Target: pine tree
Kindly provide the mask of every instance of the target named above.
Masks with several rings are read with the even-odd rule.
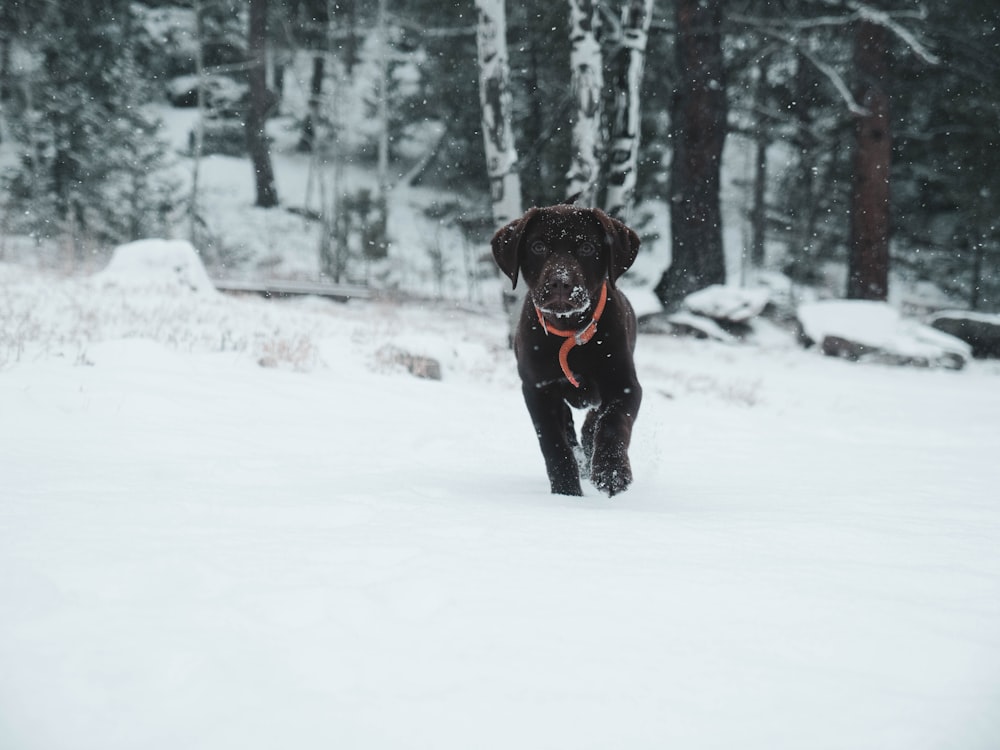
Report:
[[[851,202],[850,243],[847,298],[886,301],[888,295],[891,134],[889,111],[889,96],[885,86],[887,75],[887,31],[881,26],[863,18],[855,24],[855,69],[859,87],[856,98],[866,111],[856,116]]]
[[[512,109],[514,126],[519,149],[518,167],[526,205],[547,205],[564,201],[568,197],[566,177],[573,159],[572,131],[568,125],[572,120],[576,106],[572,83],[570,35],[566,32],[569,22],[566,2],[544,3],[509,3],[508,32],[510,40]]]
[[[56,8],[53,4],[21,5],[17,14],[19,51],[35,62],[16,83],[11,131],[20,148],[20,162],[6,177],[12,202],[23,220],[13,231],[29,231],[40,240],[61,240],[80,254],[95,243],[119,242],[160,230],[174,200],[170,184],[156,173],[165,165],[166,149],[156,136],[157,123],[148,116],[143,106],[153,95],[142,70],[137,67],[134,43],[139,33],[131,5],[123,0],[107,2],[82,2]]]
[[[1000,58],[996,53],[997,26],[995,3],[985,0],[944,0],[927,5],[927,17],[921,29],[939,62],[932,65],[913,55],[902,56],[896,61],[898,94],[894,99],[895,121],[902,124],[895,136],[893,185],[894,263],[903,272],[932,282],[972,309],[1000,312],[1000,224],[997,220],[998,191],[996,174],[1000,174]]]
[[[672,235],[671,263],[654,290],[667,308],[675,307],[690,293],[725,280],[720,201],[720,175],[722,151],[727,131],[726,81],[722,50],[722,0],[678,0],[676,7],[676,48],[678,75],[673,105],[670,204]]]

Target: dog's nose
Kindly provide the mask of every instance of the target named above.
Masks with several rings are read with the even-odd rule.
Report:
[[[545,283],[545,290],[551,293],[560,293],[569,294],[572,290],[574,286],[569,273],[565,269],[560,269],[548,277]]]
[[[538,303],[545,307],[558,311],[566,310],[570,308],[578,308],[586,302],[587,295],[585,283],[579,272],[561,265],[552,267],[544,275],[539,286],[540,293],[537,298]]]

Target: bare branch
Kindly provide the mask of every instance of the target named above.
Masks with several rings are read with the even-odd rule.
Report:
[[[779,26],[783,28],[800,31],[826,26],[846,26],[858,19],[858,13],[831,16],[820,16],[812,18],[788,18],[763,21],[760,17],[737,14],[730,14],[727,19],[733,22],[757,28],[767,26],[772,27]]]
[[[870,112],[856,101],[851,93],[847,84],[838,72],[831,66],[825,63],[808,51],[796,45],[797,51],[810,62],[822,73],[826,76],[838,92],[852,114],[863,117],[870,116]]]
[[[936,65],[940,63],[940,59],[926,48],[910,31],[900,24],[888,13],[854,0],[849,0],[848,6],[855,10],[862,19],[885,28],[894,34],[901,40],[919,57],[925,62],[931,65]]]
[[[852,114],[859,116],[867,116],[871,113],[855,100],[842,76],[830,65],[824,62],[808,50],[794,37],[773,30],[762,22],[756,21],[751,23],[750,19],[746,19],[748,24],[756,26],[758,32],[765,36],[771,37],[780,41],[800,54],[806,59],[830,81]]]

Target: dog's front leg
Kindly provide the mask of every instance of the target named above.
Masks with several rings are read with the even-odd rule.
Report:
[[[628,452],[633,424],[641,402],[641,388],[636,383],[626,389],[621,397],[612,400],[601,407],[592,424],[593,434],[593,452],[591,462],[591,481],[597,489],[611,496],[625,491],[632,482],[632,473],[628,456]]]
[[[569,407],[562,398],[538,388],[531,384],[525,383],[522,388],[526,405],[534,425],[546,466],[552,493],[556,494],[582,496],[577,462],[572,448],[576,443],[572,417]]]

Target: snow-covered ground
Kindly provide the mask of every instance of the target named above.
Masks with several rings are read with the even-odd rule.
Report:
[[[1000,746],[1000,500],[995,463],[1000,442],[1000,367],[977,361],[961,372],[850,364],[780,343],[754,347],[647,336],[639,341],[638,368],[646,392],[631,451],[636,484],[611,501],[587,487],[584,498],[552,497],[517,382],[502,315],[426,306],[225,297],[151,268],[120,266],[92,278],[63,278],[0,263],[0,747],[21,750],[356,748],[363,749],[658,748],[989,750]],[[386,345],[442,361],[442,381],[418,380],[380,355]]]

